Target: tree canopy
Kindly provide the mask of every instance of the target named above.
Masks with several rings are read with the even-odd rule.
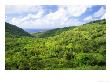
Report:
[[[21,30],[10,24],[6,23],[5,27],[6,29],[6,41],[5,46],[6,50],[5,61],[5,69],[11,70],[15,69],[16,70],[57,70],[61,69],[62,70],[76,69],[75,70],[79,69],[84,70],[99,70],[106,69],[106,21],[104,20],[97,20],[99,21],[95,21],[82,25],[78,26],[74,26],[57,29],[55,29],[44,32],[32,34],[32,35],[28,33],[21,29]],[[10,36],[14,36],[15,37],[10,37]],[[11,30],[8,29],[11,28]],[[35,37],[30,37],[33,36]]]

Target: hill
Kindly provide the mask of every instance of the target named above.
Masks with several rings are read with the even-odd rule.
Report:
[[[65,31],[72,30],[77,27],[79,26],[69,26],[71,27],[58,28],[50,30],[44,32],[40,32],[34,33],[31,35],[41,38],[46,38],[55,36],[60,34]],[[102,24],[106,24],[106,20],[104,19],[102,20],[98,20],[87,23],[88,24],[95,24],[93,23]],[[84,23],[84,25],[85,25],[85,24]]]
[[[5,31],[6,35],[5,33],[6,37],[32,37],[32,35],[31,35],[23,30],[23,29],[16,26],[8,23],[6,21],[5,24]]]
[[[74,27],[74,26],[69,27],[71,28],[65,28],[57,29],[46,32],[42,32],[43,36],[42,38],[40,33],[37,34],[38,37],[34,38],[27,37],[15,38],[6,38],[6,44],[5,48],[6,52],[6,57],[5,62],[6,60],[5,67],[7,69],[12,69],[31,70],[57,70],[61,69],[66,70],[73,69],[78,70],[76,69],[87,70],[99,70],[106,69],[106,21],[104,20],[99,20],[101,21],[96,21],[82,25]],[[45,33],[46,33],[48,34],[46,35]]]
[[[74,26],[72,26],[70,27],[58,28],[50,30],[43,32],[39,32],[31,34],[35,36],[37,37],[42,38],[52,37],[60,34],[65,31],[70,30],[76,27]]]

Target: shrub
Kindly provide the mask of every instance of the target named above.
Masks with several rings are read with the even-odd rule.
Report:
[[[102,66],[100,65],[105,65],[105,61],[106,63],[105,59],[106,58],[102,55],[98,53],[80,53],[75,56],[75,60],[74,60],[76,65],[80,66],[87,65],[93,65],[91,66],[97,65]]]

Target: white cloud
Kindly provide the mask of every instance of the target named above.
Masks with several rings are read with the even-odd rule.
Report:
[[[105,17],[105,8],[102,6],[99,10],[92,15],[90,16],[88,16],[83,19],[85,22],[89,22],[95,20],[104,19]]]
[[[99,17],[103,15],[104,15],[105,11],[106,11],[104,7],[102,6],[97,12],[93,14],[93,17]]]
[[[12,14],[16,12],[17,13],[24,12],[24,13],[28,12],[28,14],[26,16],[22,17],[13,17],[11,21],[11,23],[16,25],[22,28],[26,28],[24,29],[29,28],[42,29],[46,29],[59,28],[69,26],[75,25],[79,25],[83,23],[81,22],[77,19],[75,18],[70,18],[74,16],[75,17],[81,16],[82,14],[86,12],[87,9],[93,7],[91,6],[82,6],[76,5],[78,6],[58,6],[58,10],[55,12],[51,12],[45,15],[43,14],[45,13],[42,7],[43,6],[27,6],[29,7],[25,6],[26,7],[22,6],[16,6],[11,10],[13,10],[12,12],[8,11],[5,12],[9,14],[10,13]],[[10,9],[6,9],[6,10],[10,10],[12,7],[12,5]],[[35,12],[34,14],[31,12]]]
[[[77,17],[82,15],[84,12],[85,14],[85,12],[87,9],[93,7],[91,6],[85,5],[87,6],[83,5],[79,5],[81,6],[77,5],[75,6],[67,6],[67,9],[70,15],[73,16]]]
[[[106,18],[105,15],[106,14],[102,15],[101,19],[105,19]]]
[[[38,13],[34,14],[29,14],[25,17],[28,18],[32,19],[31,18],[37,19],[42,17],[44,12],[41,8]]]
[[[17,6],[19,5],[15,6],[17,5],[8,5],[5,7],[6,13],[7,14],[17,14],[30,13],[37,12],[40,8],[41,10],[41,6],[33,6],[21,5]]]
[[[66,13],[67,14],[65,9],[63,8],[59,8],[56,12],[47,14],[44,18],[45,19],[47,19],[51,21],[52,20],[58,20],[61,21],[59,20],[63,18],[66,17]]]
[[[91,16],[87,16],[89,17],[84,18],[84,21],[92,21],[93,19],[93,17]]]
[[[24,17],[23,19],[17,18],[13,17],[15,18],[12,18],[11,23],[15,25],[19,26],[23,23],[21,22],[24,22]]]

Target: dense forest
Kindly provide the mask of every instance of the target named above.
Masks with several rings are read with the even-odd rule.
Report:
[[[5,31],[5,35],[7,35],[4,37],[19,37],[24,36],[25,37],[26,36],[31,37],[33,35],[31,35],[23,30],[23,29],[16,26],[8,23],[6,21],[5,23],[5,27],[6,27]]]
[[[106,68],[106,20],[104,19],[102,20],[92,21],[92,22],[78,26],[72,26],[63,28],[59,28],[51,30],[49,30],[45,32],[39,32],[32,34],[30,34],[26,32],[22,29],[14,25],[8,24],[10,23],[5,23],[5,32],[6,30],[5,39],[5,69],[8,70],[105,70]]]

